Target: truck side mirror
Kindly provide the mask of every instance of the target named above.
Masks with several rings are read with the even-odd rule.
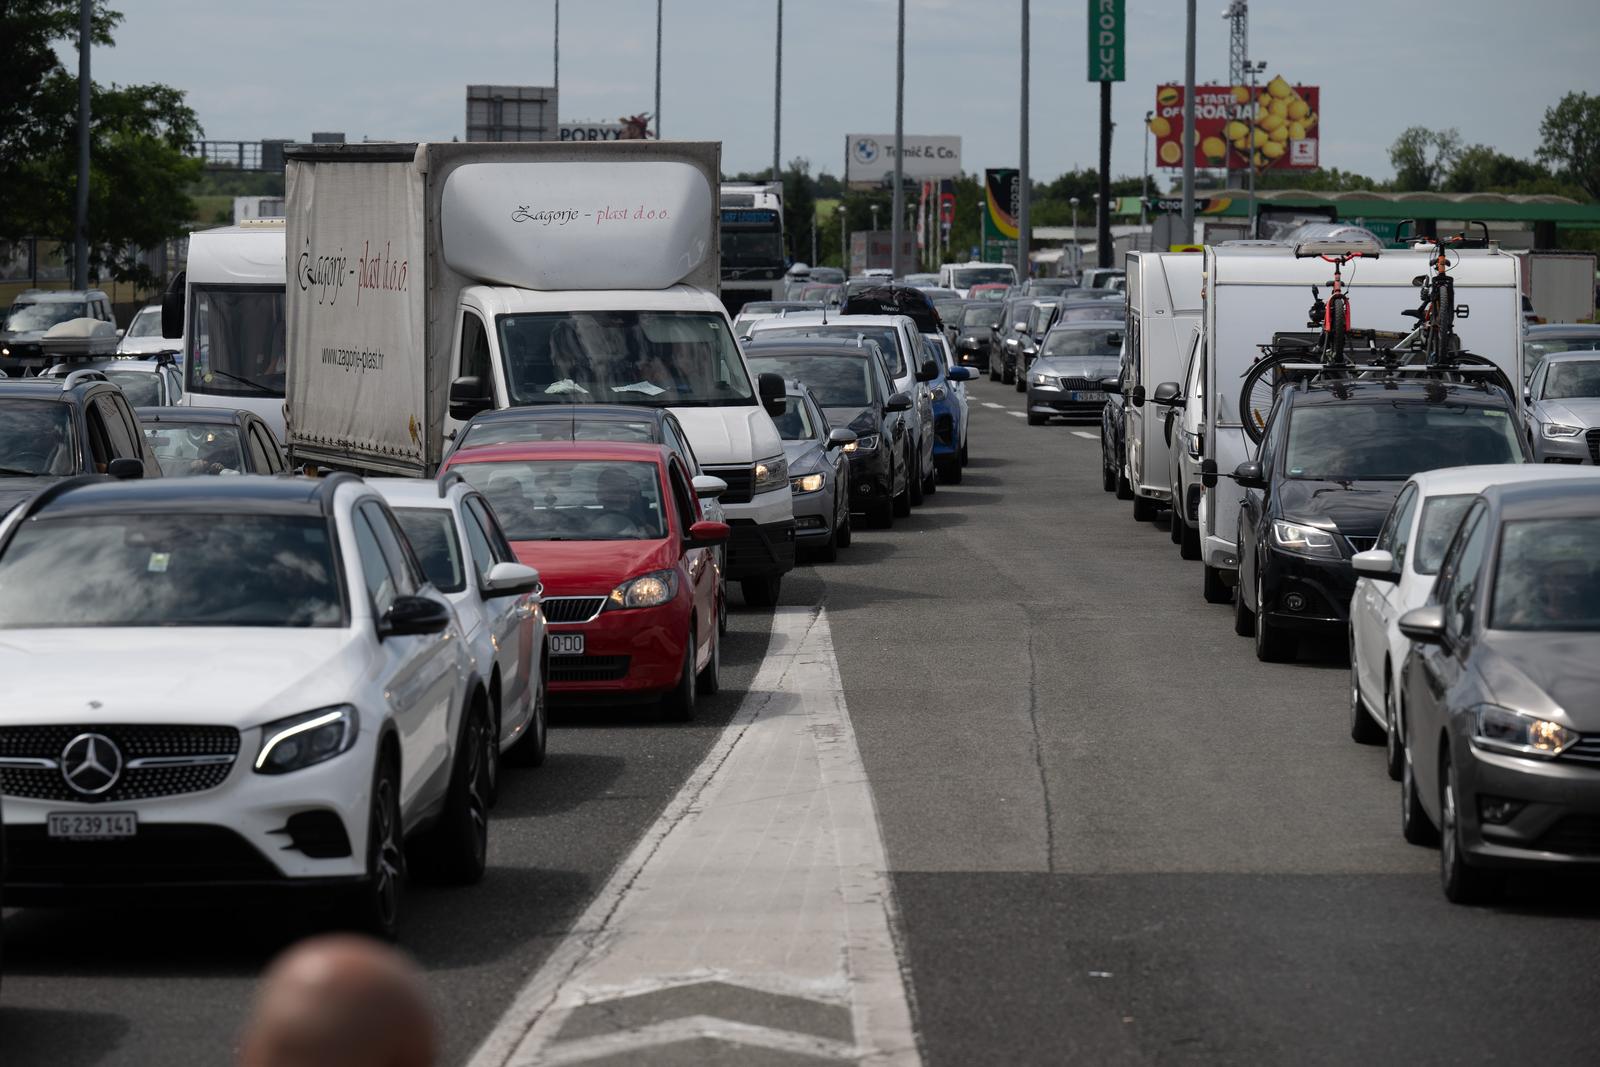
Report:
[[[775,417],[782,415],[785,409],[785,390],[783,378],[778,374],[771,372],[762,372],[758,378],[758,392],[762,405],[769,415]]]
[[[177,339],[183,337],[184,327],[184,309],[186,285],[186,271],[180,271],[172,279],[162,298],[161,314],[162,334],[164,339]]]
[[[1215,459],[1204,459],[1200,466],[1201,484],[1206,488],[1214,488],[1218,482],[1218,469]]]
[[[1143,407],[1146,400],[1146,392],[1145,387],[1141,384],[1133,387],[1130,396],[1130,400],[1134,407]]]
[[[1164,382],[1157,386],[1153,396],[1153,401],[1158,404],[1170,406],[1175,404],[1179,398],[1179,385],[1175,382]]]
[[[482,378],[475,375],[459,377],[452,382],[449,391],[449,411],[451,418],[461,421],[468,421],[475,415],[492,407],[493,401]]]

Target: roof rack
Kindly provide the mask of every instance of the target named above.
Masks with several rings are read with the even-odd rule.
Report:
[[[312,497],[322,505],[324,512],[328,509],[339,486],[348,483],[360,483],[361,479],[356,475],[347,471],[333,471],[316,478],[317,484],[312,493]]]
[[[445,497],[452,486],[458,483],[471,485],[463,473],[459,468],[446,471],[437,479],[438,494],[441,499]]]
[[[68,391],[85,382],[109,382],[107,375],[100,371],[88,369],[79,369],[68,373],[62,381],[62,391]]]

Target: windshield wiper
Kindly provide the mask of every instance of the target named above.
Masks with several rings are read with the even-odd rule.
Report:
[[[255,389],[265,396],[276,396],[276,391],[258,382],[220,370],[212,369],[205,372],[214,376],[219,376]]]

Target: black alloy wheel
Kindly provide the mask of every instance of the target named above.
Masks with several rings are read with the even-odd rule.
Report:
[[[534,694],[532,715],[521,736],[506,753],[507,760],[517,766],[540,767],[546,759],[548,742],[548,705],[547,660],[542,657]]]
[[[340,923],[385,940],[393,940],[397,935],[402,908],[406,861],[401,828],[398,761],[390,751],[384,748],[374,771],[366,853],[366,876],[341,908]]]
[[[1415,779],[1413,756],[1410,750],[1408,737],[1402,732],[1403,761],[1400,794],[1401,800],[1400,809],[1402,837],[1409,843],[1420,846],[1430,846],[1439,842],[1438,833],[1422,806]]]
[[[913,441],[912,446],[908,451],[905,458],[905,464],[908,471],[907,479],[908,483],[909,505],[913,507],[924,504],[926,482],[920,471],[920,460],[921,454],[920,443]]]
[[[713,631],[710,654],[706,667],[699,672],[697,679],[697,694],[710,696],[720,692],[720,636]]]
[[[463,721],[444,809],[437,824],[418,840],[414,852],[419,872],[437,882],[459,885],[475,884],[482,879],[486,866],[489,799],[484,735],[490,729],[486,703],[480,692],[473,697]]]
[[[909,515],[914,502],[913,491],[914,486],[918,479],[916,474],[909,467],[909,458],[905,463],[904,477],[905,485],[903,490],[893,498],[892,507],[892,517],[904,517]]]
[[[1254,610],[1255,650],[1258,661],[1273,663],[1285,662],[1293,659],[1297,650],[1298,638],[1293,632],[1286,631],[1270,623],[1266,617],[1264,583],[1258,566],[1255,576],[1255,605]]]
[[[1394,694],[1387,662],[1385,672],[1386,770],[1391,780],[1400,781],[1403,773],[1404,752],[1401,745],[1402,729],[1399,719],[1397,703]]]

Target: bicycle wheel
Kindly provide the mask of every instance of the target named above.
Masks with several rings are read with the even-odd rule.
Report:
[[[1348,308],[1347,298],[1341,293],[1330,300],[1326,329],[1327,333],[1324,362],[1345,363]]]
[[[1510,399],[1515,397],[1511,381],[1502,368],[1491,359],[1471,353],[1457,353],[1451,362],[1454,368],[1477,367],[1492,368],[1493,374],[1473,374],[1447,375],[1447,379],[1459,381],[1484,381],[1504,391]]]
[[[1302,351],[1279,352],[1257,361],[1245,374],[1239,398],[1239,416],[1247,435],[1254,442],[1259,442],[1264,434],[1265,425],[1277,391],[1283,384],[1315,372],[1285,372],[1278,369],[1285,364],[1307,364],[1319,360],[1316,350],[1308,348]]]

